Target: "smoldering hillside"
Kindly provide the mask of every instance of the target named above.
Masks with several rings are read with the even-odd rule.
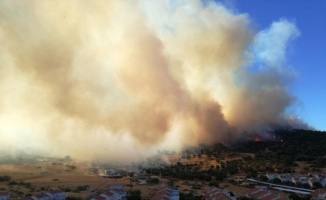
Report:
[[[83,159],[127,160],[131,161],[141,159],[161,149],[178,149],[186,145],[194,145],[200,143],[226,142],[227,140],[240,138],[252,133],[260,133],[281,126],[305,127],[306,125],[287,111],[296,100],[289,92],[289,87],[296,74],[286,66],[287,47],[293,39],[301,34],[293,23],[283,19],[273,22],[266,30],[254,30],[250,16],[230,10],[220,3],[195,0],[187,1],[152,1],[148,0],[130,1],[30,1],[0,1],[0,93],[0,135],[3,148],[9,150],[20,148],[33,148],[43,152],[58,154],[67,154]]]

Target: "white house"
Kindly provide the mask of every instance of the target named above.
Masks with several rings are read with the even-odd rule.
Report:
[[[267,173],[266,176],[270,182],[271,181],[274,179],[279,177],[279,174],[277,173]]]
[[[10,193],[6,191],[1,191],[0,194],[0,200],[9,200],[10,198]]]
[[[147,185],[147,180],[145,179],[139,179],[138,182],[139,185]]]
[[[109,186],[109,190],[91,199],[92,200],[126,200],[127,196],[127,194],[125,190],[124,189],[124,185],[120,185],[116,184],[117,185],[111,185]]]
[[[169,200],[179,200],[179,190],[170,188],[164,185],[161,185],[157,190],[157,191],[154,195],[152,199],[153,200],[160,200],[164,199]]]
[[[300,175],[297,174],[293,174],[292,177],[292,181],[295,185],[296,184],[300,183],[299,179]]]
[[[320,183],[322,187],[326,187],[326,177],[322,177],[321,179],[320,177]]]
[[[66,197],[65,193],[62,192],[58,190],[52,190],[46,193],[48,196],[51,196],[52,200],[65,200],[66,198]]]
[[[29,197],[29,199],[36,200],[65,200],[66,198],[66,197],[65,193],[62,192],[58,190],[52,190],[48,191],[49,192],[39,194]]]
[[[291,182],[292,180],[292,175],[288,174],[281,174],[283,175],[279,175],[278,177],[281,181],[282,182]]]
[[[308,184],[309,182],[309,177],[305,176],[300,176],[299,179],[299,183],[304,184]]]
[[[287,200],[287,199],[282,197],[278,194],[266,189],[259,188],[255,188],[246,192],[247,197],[249,197],[258,200]]]
[[[319,183],[320,183],[321,187],[326,187],[326,176],[325,174],[315,173],[313,174],[311,174],[313,180],[311,181],[316,182],[317,178]]]
[[[52,200],[52,197],[50,195],[43,193],[42,194],[38,194],[31,197],[33,200]]]
[[[106,169],[104,173],[105,173],[106,176],[113,177],[121,176],[121,174],[114,169]]]
[[[120,184],[113,184],[109,185],[109,190],[124,190],[124,185]]]
[[[213,187],[209,189],[204,193],[204,196],[205,200],[215,200],[219,199],[228,200],[233,200],[237,199],[235,197],[231,197],[229,193],[225,190],[222,190],[218,188],[214,187]]]
[[[314,183],[317,183],[315,182],[320,183],[320,179],[315,177],[310,177],[308,181],[308,183],[310,186],[311,187],[315,186],[314,185]]]
[[[315,200],[325,200],[326,198],[326,190],[324,189],[319,189],[315,190],[315,191],[311,193],[312,198],[310,199]]]

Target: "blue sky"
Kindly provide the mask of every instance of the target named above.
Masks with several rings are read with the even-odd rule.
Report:
[[[297,28],[300,32],[300,36],[292,41],[287,53],[287,64],[297,72],[297,78],[291,87],[291,91],[297,99],[295,110],[299,117],[318,130],[326,131],[326,0],[320,0],[307,1],[289,0],[284,1],[280,0],[274,0],[270,1],[254,0],[247,1],[239,0],[236,1],[227,0],[223,1],[234,10],[240,13],[247,13],[252,21],[257,32],[270,26],[275,21],[282,19],[286,19],[296,24]]]

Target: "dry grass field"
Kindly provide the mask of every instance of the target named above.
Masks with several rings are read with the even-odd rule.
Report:
[[[67,196],[72,197],[77,197],[81,199],[87,199],[88,196],[93,196],[107,190],[111,184],[120,184],[124,185],[126,191],[137,190],[141,190],[142,200],[151,199],[159,184],[151,185],[139,185],[138,182],[132,182],[130,178],[126,177],[115,179],[105,178],[90,171],[91,167],[90,163],[76,162],[57,162],[49,161],[35,164],[22,164],[0,165],[0,176],[10,176],[12,180],[5,182],[0,182],[0,191],[3,190],[10,191],[11,195],[13,199],[19,199],[23,197],[42,193],[52,189],[58,189],[66,193]],[[205,190],[209,188],[209,182],[205,181],[191,181],[172,179],[173,185],[178,188],[180,192],[187,193],[191,192],[195,195],[202,195]],[[214,159],[212,159],[208,156],[203,154],[201,157],[196,156],[183,160],[179,158],[165,158],[171,163],[183,162],[185,164],[199,164],[202,170],[208,169],[211,165],[215,167],[221,165]],[[243,194],[250,189],[243,186],[232,184],[230,184],[227,180],[218,184],[222,187],[238,196],[244,195]],[[249,156],[248,155],[241,154],[236,155],[225,155],[218,160],[224,162],[234,159],[238,159],[244,156]],[[171,180],[161,178],[160,183],[171,183]],[[300,165],[301,169],[307,167],[303,165]]]
[[[0,190],[9,190],[14,199],[19,199],[28,195],[38,194],[53,189],[59,189],[65,192],[68,196],[84,199],[89,195],[94,195],[97,193],[107,190],[110,184],[124,184],[127,191],[134,190],[141,190],[142,199],[150,199],[156,191],[158,184],[152,185],[140,185],[136,182],[132,182],[129,178],[112,179],[103,177],[92,173],[89,170],[89,166],[82,164],[75,163],[76,169],[74,170],[67,170],[67,166],[63,165],[53,165],[49,162],[48,164],[36,165],[30,164],[26,165],[0,165],[0,176],[7,175],[11,177],[11,183],[15,181],[15,184],[10,184],[10,182],[0,182]],[[196,195],[202,195],[204,190],[208,188],[208,182],[200,181],[193,181],[173,180],[173,186],[178,187],[181,192],[187,193],[191,191]],[[82,187],[87,185],[88,186],[86,190],[78,190],[78,187]],[[161,183],[167,183],[170,181],[166,179],[161,179]],[[202,162],[202,160],[193,159],[194,162]],[[194,185],[199,186],[199,188],[193,189]],[[201,159],[206,160],[206,157]]]
[[[88,164],[82,163],[75,163],[74,165],[77,169],[72,170],[65,165],[54,165],[50,163],[46,164],[36,164],[38,165],[31,164],[9,165],[0,165],[0,176],[6,175],[11,177],[11,181],[7,182],[0,182],[0,190],[10,191],[13,199],[19,199],[28,195],[40,194],[41,193],[53,189],[59,189],[67,194],[67,196],[74,197],[78,197],[85,200],[87,196],[99,193],[108,189],[109,185],[114,184],[124,184],[127,191],[134,190],[140,190],[142,195],[143,199],[149,199],[155,192],[158,185],[140,185],[135,182],[131,182],[129,178],[123,178],[115,179],[105,178],[99,175],[90,172]]]
[[[80,164],[75,164],[76,169],[72,169],[64,165],[54,165],[49,163],[47,164],[36,164],[38,165],[31,164],[9,165],[0,165],[0,176],[6,175],[11,177],[11,182],[0,182],[0,190],[9,190],[13,198],[18,198],[30,195],[38,194],[53,189],[58,189],[63,190],[70,196],[76,196],[85,199],[87,194],[93,191],[103,190],[108,184],[108,180],[100,176],[88,172],[87,166],[82,163]],[[87,190],[83,191],[83,187],[88,185]]]

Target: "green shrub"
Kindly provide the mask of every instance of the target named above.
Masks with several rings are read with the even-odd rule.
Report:
[[[11,180],[11,177],[6,175],[2,176],[0,176],[0,182],[7,182]]]

